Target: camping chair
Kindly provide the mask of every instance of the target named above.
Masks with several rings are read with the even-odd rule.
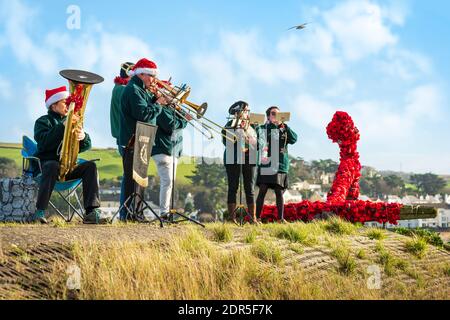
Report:
[[[55,185],[54,190],[63,200],[68,206],[68,214],[63,214],[50,200],[49,204],[56,212],[60,216],[67,222],[71,222],[76,214],[82,219],[84,210],[77,191],[82,183],[81,179],[62,182],[57,181]],[[23,136],[23,144],[21,153],[23,157],[23,176],[32,177],[39,185],[42,171],[41,163],[39,158],[34,157],[37,151],[37,143],[33,140],[26,136]],[[72,196],[74,196],[76,200],[76,207],[70,201]],[[78,162],[81,163],[85,162],[86,160],[79,159]],[[67,195],[63,195],[65,191]]]

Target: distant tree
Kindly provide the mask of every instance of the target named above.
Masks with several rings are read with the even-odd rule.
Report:
[[[193,187],[192,192],[194,196],[195,207],[202,212],[217,214],[219,210],[226,206],[227,180],[224,166],[220,164],[209,164],[201,162],[203,163],[197,164],[192,176],[186,177],[191,180]]]
[[[18,169],[16,164],[14,160],[8,158],[0,157],[0,178],[14,178],[18,176]]]
[[[428,194],[429,195],[434,195],[438,194],[443,190],[446,185],[445,180],[437,175],[430,173],[424,174],[413,174],[410,179],[413,184],[417,186],[420,194],[424,195]]]
[[[402,193],[405,189],[405,184],[404,180],[400,177],[396,175],[390,175],[388,176],[383,178],[383,179],[390,190],[390,193],[393,194],[397,195],[401,195]]]
[[[315,181],[316,182],[320,182],[320,179],[321,175],[330,173],[334,173],[337,171],[339,164],[335,161],[331,159],[326,159],[324,160],[313,160],[311,163],[311,168]]]

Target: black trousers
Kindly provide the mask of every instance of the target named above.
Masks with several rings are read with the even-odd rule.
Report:
[[[247,205],[251,205],[255,204],[255,193],[254,193],[256,173],[256,166],[247,164],[231,164],[225,166],[228,179],[228,204],[237,204],[237,194],[239,186],[240,177],[242,173],[243,179],[243,182],[245,193]],[[241,171],[241,165],[242,167],[242,172]]]
[[[71,180],[82,179],[83,195],[84,208],[88,211],[100,207],[99,188],[97,168],[95,163],[88,161],[77,166],[71,173],[66,176],[66,181]],[[37,210],[47,210],[52,192],[58,178],[59,170],[60,165],[58,161],[46,161],[42,163],[42,175],[40,181],[38,196],[36,206]]]
[[[278,216],[280,220],[284,218],[284,200],[283,195],[285,191],[285,189],[278,185],[260,184],[259,189],[259,195],[258,193],[256,212],[258,218],[260,217],[262,209],[264,205],[264,203],[265,197],[269,188],[273,189],[275,193],[276,197],[276,203],[278,211]]]
[[[144,189],[133,180],[133,165],[134,149],[126,148],[124,150],[122,161],[123,159],[123,169],[124,173],[123,177],[124,189],[124,200],[126,205],[129,209],[133,211],[133,209],[129,207],[131,204],[131,200],[127,201],[130,196],[135,192],[142,196],[142,200],[144,197]],[[137,201],[134,209],[138,212],[142,209],[142,201]]]

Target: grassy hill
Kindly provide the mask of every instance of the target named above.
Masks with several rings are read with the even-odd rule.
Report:
[[[94,149],[81,154],[81,158],[88,160],[101,159],[97,164],[99,171],[100,179],[115,179],[122,175],[122,160],[116,149]],[[192,173],[195,168],[194,158],[185,157],[182,158],[177,170],[177,180],[179,184],[190,184],[190,180],[185,177],[192,175]],[[21,145],[17,144],[0,143],[0,156],[14,160],[19,168],[22,166]],[[150,161],[149,172],[148,170],[149,175],[157,176],[156,166],[154,161]]]
[[[208,224],[206,230],[186,223],[161,229],[155,225],[124,224],[90,227],[74,224],[55,223],[48,226],[0,225],[0,238],[4,246],[0,250],[0,277],[0,299],[158,299],[192,299],[196,300],[229,299],[237,300],[258,299],[282,300],[299,299],[450,299],[450,253],[429,243],[423,238],[405,236],[385,230],[358,226],[336,219],[309,223],[277,224],[237,227],[230,224]],[[73,292],[67,290],[68,266],[79,266],[82,275],[81,290]]]

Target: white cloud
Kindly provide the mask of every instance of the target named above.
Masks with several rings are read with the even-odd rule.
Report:
[[[438,87],[431,84],[417,87],[408,92],[404,101],[400,101],[400,105],[395,105],[389,101],[383,101],[381,98],[377,100],[357,101],[348,105],[334,105],[331,100],[319,99],[309,95],[301,94],[291,101],[290,106],[290,110],[298,110],[297,115],[299,120],[304,121],[313,128],[322,129],[325,135],[325,129],[327,125],[331,120],[333,115],[336,111],[347,111],[353,118],[357,127],[361,129],[362,142],[382,144],[388,146],[394,144],[400,144],[414,135],[418,128],[422,127],[423,123],[429,120],[437,120],[439,116],[443,111],[444,99]]]
[[[339,48],[347,60],[357,60],[371,54],[375,54],[387,46],[395,45],[398,41],[398,37],[394,35],[385,23],[385,18],[390,16],[383,13],[383,8],[369,1],[357,1],[353,0],[340,3],[330,10],[323,13],[323,19],[328,30],[333,33]],[[393,20],[397,22],[400,20],[398,16]]]
[[[5,1],[2,4],[3,9],[1,18],[5,21],[5,30],[6,40],[15,55],[24,65],[33,67],[42,74],[49,75],[56,71],[57,60],[55,55],[43,46],[35,45],[28,32],[31,22],[37,14],[36,10],[23,4],[22,2],[15,0]]]
[[[12,89],[10,81],[7,80],[7,79],[0,75],[0,98],[7,99],[9,99],[11,96],[11,89]]]
[[[431,63],[428,58],[421,54],[403,49],[393,48],[387,51],[386,57],[380,60],[377,64],[382,72],[394,78],[398,77],[406,81],[411,81],[419,79],[424,76],[430,75],[432,71]]]

